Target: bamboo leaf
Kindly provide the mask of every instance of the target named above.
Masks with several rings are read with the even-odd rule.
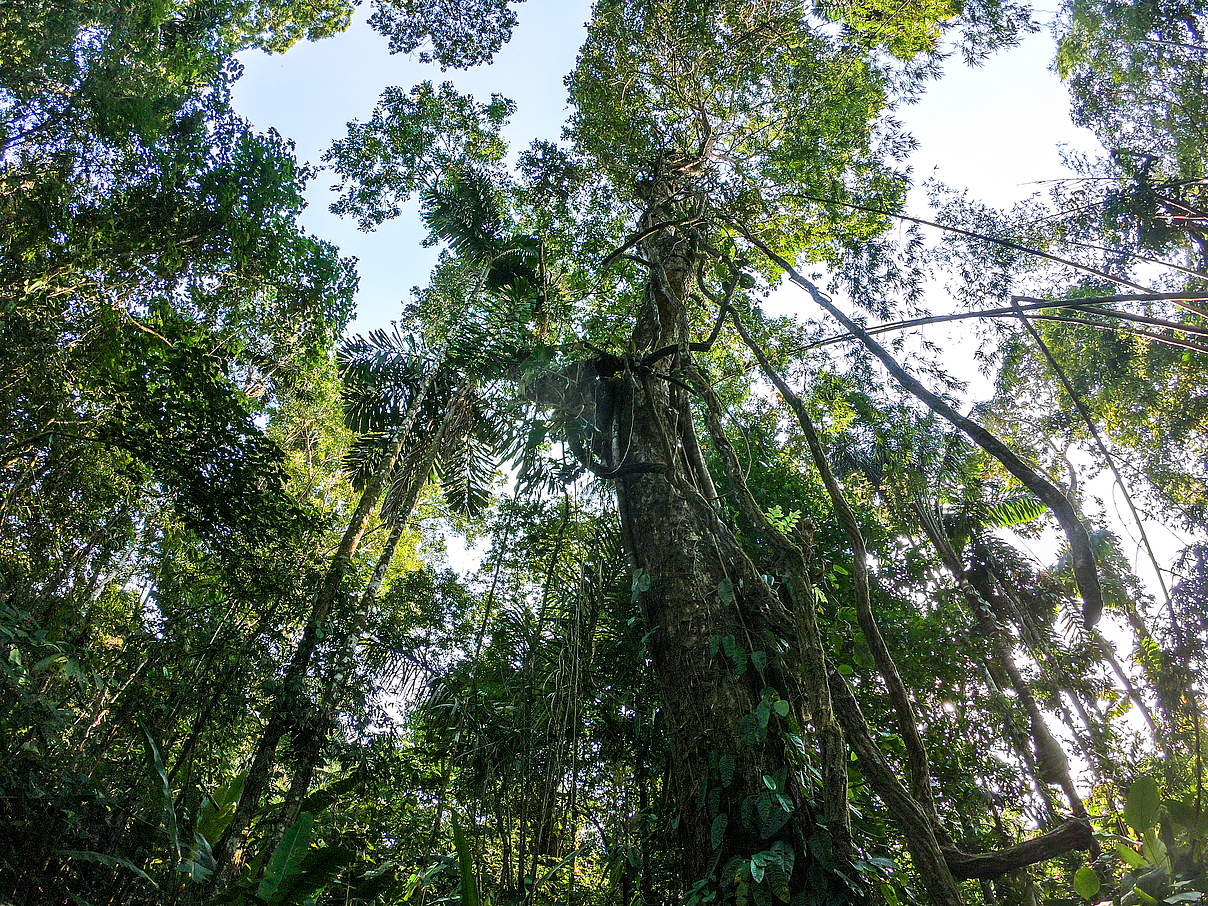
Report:
[[[473,857],[456,814],[452,813],[451,817],[454,836],[454,841],[458,862],[460,876],[461,906],[481,906],[474,869]]]
[[[179,862],[181,855],[181,847],[171,785],[157,745],[145,727],[139,727],[142,731],[145,754],[148,770],[161,801],[161,822],[167,835],[175,860]]]

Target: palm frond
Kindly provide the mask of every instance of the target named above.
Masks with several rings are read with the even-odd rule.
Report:
[[[1048,506],[1027,491],[1001,497],[995,501],[984,506],[980,513],[982,526],[988,529],[999,528],[1009,528],[1036,521],[1048,511]]]
[[[443,493],[447,503],[457,513],[471,517],[479,515],[485,511],[491,500],[491,486],[496,470],[496,464],[493,458],[491,445],[480,440],[472,431],[460,433],[449,438],[449,444],[439,463]]]
[[[436,187],[425,192],[422,201],[421,217],[433,234],[446,241],[454,252],[478,264],[486,264],[499,252],[503,237],[502,214],[493,187],[487,178],[474,169],[466,168],[449,173]]]
[[[342,381],[342,396],[346,423],[349,429],[359,433],[384,430],[397,422],[419,393],[425,377],[436,365],[431,354],[424,350],[415,338],[402,333],[395,324],[390,330],[379,329],[347,339],[337,350],[337,362]]]

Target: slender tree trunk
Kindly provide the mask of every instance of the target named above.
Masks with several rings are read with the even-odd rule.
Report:
[[[269,717],[250,762],[241,796],[230,824],[214,848],[215,870],[207,892],[214,892],[228,887],[242,862],[242,852],[252,820],[268,787],[278,745],[299,705],[305,676],[318,646],[323,624],[337,598],[342,583],[371,520],[438,370],[435,366],[427,376],[402,425],[395,433],[379,468],[364,489],[312,605],[301,639],[270,708]]]
[[[1008,678],[1029,721],[1040,778],[1044,783],[1055,783],[1061,787],[1074,815],[1081,820],[1089,820],[1083,801],[1070,774],[1068,758],[1048,727],[1030,686],[1015,663],[1011,643],[1003,627],[995,617],[988,602],[997,596],[986,573],[968,574],[956,552],[945,535],[916,501],[914,508],[924,531],[933,543],[941,560],[959,587],[982,633],[990,642],[998,671]]]

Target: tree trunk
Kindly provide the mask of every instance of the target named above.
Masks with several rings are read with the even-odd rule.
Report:
[[[736,887],[765,883],[796,892],[816,883],[820,873],[808,871],[814,855],[805,844],[819,826],[801,781],[806,752],[793,752],[789,734],[801,737],[804,717],[793,678],[802,673],[793,645],[786,653],[780,641],[795,622],[718,518],[711,501],[712,483],[683,414],[688,411],[671,368],[687,366],[687,322],[684,301],[690,291],[697,253],[693,235],[669,229],[642,245],[652,273],[633,338],[639,352],[676,344],[678,351],[644,368],[637,359],[604,357],[578,371],[579,427],[594,429],[590,451],[579,442],[577,452],[597,474],[614,478],[625,547],[633,569],[635,593],[650,631],[649,644],[673,760],[669,796],[677,817],[681,871],[686,888],[698,882],[720,887],[723,901],[734,901]],[[750,860],[759,853],[774,853],[785,873],[770,865],[761,879],[751,879]],[[837,903],[844,897],[838,879],[830,875]],[[650,222],[668,219],[666,211],[651,211]]]
[[[715,874],[735,858],[747,859],[779,842],[792,846],[796,859],[795,886],[803,885],[808,857],[804,844],[814,824],[796,775],[777,716],[761,698],[762,687],[774,683],[751,662],[755,651],[775,659],[774,632],[756,616],[760,608],[743,599],[760,597],[765,608],[770,604],[757,571],[741,551],[718,539],[679,486],[662,474],[634,473],[617,480],[617,500],[641,608],[652,633],[649,644],[674,761],[670,794],[678,817],[684,880],[689,884]],[[615,410],[620,423],[634,426],[625,438],[616,437],[618,450],[627,446],[633,464],[654,464],[661,459],[660,413],[649,411],[664,404],[656,395],[620,386]],[[781,802],[762,780],[765,774],[782,786],[793,814],[782,814]],[[794,690],[780,688],[778,696],[793,700]]]
[[[624,544],[633,572],[634,591],[650,632],[648,640],[672,760],[668,796],[677,824],[683,886],[716,890],[722,902],[734,902],[740,889],[760,886],[787,901],[790,893],[827,887],[833,903],[852,896],[843,879],[825,868],[841,863],[847,850],[846,753],[830,708],[821,656],[810,670],[823,697],[811,696],[811,720],[825,747],[823,790],[807,790],[809,760],[801,740],[808,737],[799,678],[804,672],[797,626],[814,625],[812,645],[819,648],[811,592],[800,575],[784,576],[785,585],[795,586],[794,605],[805,598],[808,614],[792,612],[763,578],[716,510],[714,489],[697,442],[683,380],[690,367],[686,307],[699,254],[693,234],[670,227],[642,243],[641,251],[652,272],[634,330],[634,354],[623,358],[605,355],[568,371],[571,386],[550,387],[550,399],[566,416],[568,441],[582,461],[598,475],[614,479]],[[652,206],[645,225],[682,217],[683,199]],[[824,821],[813,812],[811,799],[844,803]],[[836,859],[820,858],[817,843],[829,835]]]
[[[249,766],[241,796],[230,824],[214,848],[216,868],[206,892],[213,893],[229,886],[242,862],[242,852],[252,820],[269,785],[277,748],[299,706],[305,677],[320,640],[323,625],[339,593],[340,587],[358,549],[438,370],[434,368],[427,376],[402,425],[395,433],[379,467],[364,489],[312,605],[302,636],[271,705],[269,715]]]
[[[995,660],[995,670],[1008,678],[1029,721],[1040,779],[1045,784],[1054,783],[1060,786],[1076,818],[1083,821],[1089,820],[1083,801],[1072,779],[1066,754],[1048,727],[1030,686],[1015,663],[1011,642],[1005,630],[996,618],[989,602],[998,597],[987,572],[981,571],[967,571],[948,538],[916,500],[913,505],[924,532],[932,542],[941,561],[959,587],[982,633],[989,640]],[[1008,609],[1000,602],[996,610],[1001,613]]]

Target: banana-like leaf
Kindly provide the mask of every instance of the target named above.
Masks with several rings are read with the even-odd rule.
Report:
[[[451,818],[456,852],[458,861],[460,877],[461,906],[482,906],[474,871],[473,856],[465,837],[456,813],[452,813]]]
[[[256,896],[267,903],[273,900],[278,891],[287,886],[297,874],[306,856],[313,830],[314,816],[309,812],[302,812],[297,819],[285,832],[269,859],[257,889]]]
[[[209,840],[199,831],[195,831],[193,844],[188,852],[177,866],[177,871],[188,875],[194,883],[203,883],[211,877],[216,868],[216,863]]]
[[[212,793],[205,797],[199,811],[195,829],[207,839],[211,846],[216,842],[232,819],[242,791],[246,775],[240,772]]]
[[[358,859],[359,852],[354,848],[334,845],[308,851],[291,875],[284,880],[273,895],[267,900],[268,906],[293,906],[304,903],[313,895],[328,885]]]

